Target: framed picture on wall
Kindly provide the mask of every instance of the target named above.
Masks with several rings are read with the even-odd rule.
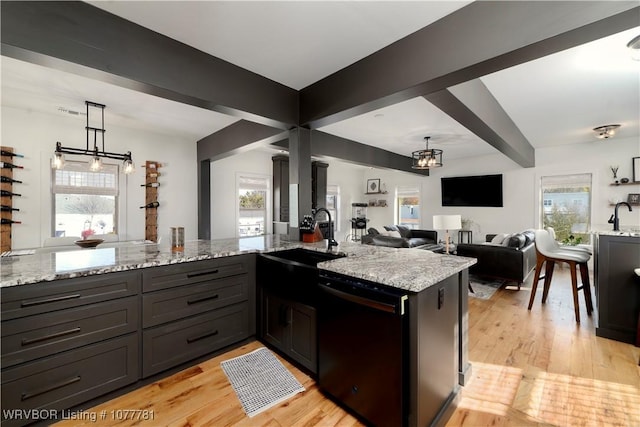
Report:
[[[633,181],[634,182],[640,182],[640,157],[633,157],[632,160]]]
[[[630,204],[640,204],[640,194],[634,193],[630,193],[629,195],[628,193],[628,198],[627,202]]]
[[[380,185],[380,179],[368,179],[367,182],[367,193],[379,193],[381,192]]]

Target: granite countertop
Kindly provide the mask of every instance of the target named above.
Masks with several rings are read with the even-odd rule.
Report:
[[[610,230],[606,231],[593,231],[593,234],[598,235],[614,236],[633,237],[640,237],[640,230],[627,230],[617,231]]]
[[[56,280],[210,259],[250,253],[265,253],[288,249],[301,248],[326,252],[326,241],[311,243],[291,241],[285,236],[267,235],[252,238],[189,241],[185,243],[185,250],[181,253],[172,253],[168,245],[119,242],[116,246],[105,244],[93,249],[82,249],[74,246],[37,249],[35,254],[0,258],[0,286],[5,287],[38,283]],[[331,250],[347,257],[317,264],[320,269],[378,282],[382,284],[417,292],[426,288],[449,276],[475,264],[476,260],[471,258],[435,254],[426,250],[380,247],[351,242],[340,242],[339,246]]]

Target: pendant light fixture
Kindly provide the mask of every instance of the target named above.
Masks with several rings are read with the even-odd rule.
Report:
[[[89,165],[90,170],[95,172],[102,169],[102,158],[109,158],[123,161],[123,173],[130,174],[134,172],[135,168],[130,150],[123,154],[109,152],[105,151],[105,146],[104,135],[106,131],[104,127],[104,113],[105,105],[89,101],[85,101],[86,109],[86,148],[82,149],[80,148],[64,147],[61,142],[57,142],[55,151],[51,163],[52,168],[57,169],[63,169],[65,160],[64,154],[79,155],[83,155],[90,156]],[[90,111],[96,112],[96,109],[100,109],[101,117],[101,127],[94,127],[90,126]],[[102,143],[101,150],[98,147],[98,134],[100,134]],[[90,138],[93,133],[93,148],[90,148]]]
[[[412,168],[422,170],[426,169],[430,169],[443,166],[442,159],[443,150],[439,149],[429,149],[428,145],[430,137],[428,136],[424,138],[425,140],[426,147],[424,150],[420,150],[412,152]]]

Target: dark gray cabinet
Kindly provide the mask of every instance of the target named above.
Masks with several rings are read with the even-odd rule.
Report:
[[[274,221],[287,222],[289,221],[289,160],[287,156],[275,156],[272,158],[273,166],[273,213]]]
[[[274,221],[289,222],[289,157],[279,155],[272,157],[273,167],[273,213]],[[323,162],[314,161],[311,168],[312,174],[311,178],[312,186],[312,209],[316,209],[322,207],[326,207],[327,185],[327,169],[329,165]]]
[[[327,185],[327,170],[329,165],[325,163],[317,161],[313,161],[312,164],[312,209],[316,209],[322,207],[326,207]]]
[[[315,374],[317,373],[317,341],[316,308],[274,294],[263,288],[261,294],[261,305],[260,334],[263,340]]]
[[[142,318],[143,328],[142,373],[144,378],[243,340],[255,333],[255,255],[239,255],[215,259],[152,268],[143,272]]]
[[[3,410],[64,410],[139,380],[139,340],[140,318],[138,295],[140,291],[140,272],[133,271],[55,281],[42,284],[26,285],[2,288],[2,361],[1,400]],[[7,419],[9,412],[2,412],[2,425],[23,425],[33,421],[28,419]]]
[[[598,318],[595,335],[629,343],[635,343],[637,330],[638,314],[640,310],[640,280],[633,271],[640,265],[640,237],[599,235],[596,241],[594,267],[595,289]]]

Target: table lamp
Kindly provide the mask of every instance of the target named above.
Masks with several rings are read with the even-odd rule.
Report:
[[[461,221],[461,215],[433,215],[433,228],[436,230],[445,230],[446,253],[449,254],[449,230],[458,230],[462,228]]]

